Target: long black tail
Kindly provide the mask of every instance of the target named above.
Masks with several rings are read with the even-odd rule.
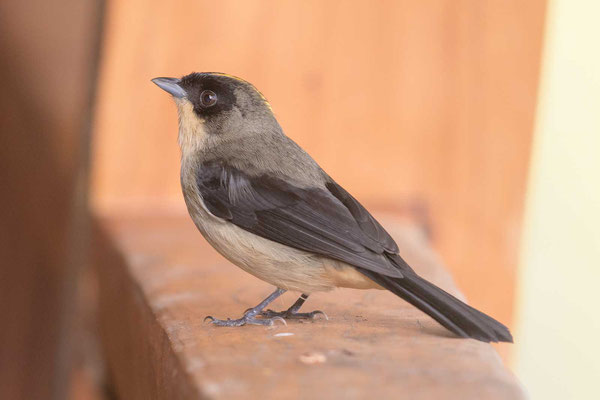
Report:
[[[389,290],[427,314],[449,330],[461,337],[469,337],[485,342],[512,342],[513,338],[507,327],[485,314],[466,304],[443,290],[420,277],[411,270],[403,271],[404,278],[393,278],[360,268],[359,271],[383,287]]]

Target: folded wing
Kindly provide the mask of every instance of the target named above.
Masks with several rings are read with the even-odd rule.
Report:
[[[351,196],[331,179],[324,188],[301,188],[283,180],[270,176],[250,176],[222,162],[213,162],[202,165],[197,176],[197,184],[206,206],[213,215],[227,220],[243,229],[276,242],[345,262],[349,264],[389,276],[399,278],[403,276],[400,268],[386,256],[389,254],[396,254],[398,249],[396,244],[390,236],[372,216]]]

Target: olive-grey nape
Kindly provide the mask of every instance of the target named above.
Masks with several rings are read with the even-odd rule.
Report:
[[[299,313],[299,309],[311,292],[331,290],[336,287],[363,289],[387,289],[429,315],[458,336],[488,342],[512,342],[512,336],[505,326],[420,277],[402,258],[393,239],[368,211],[349,193],[332,179],[306,152],[285,135],[264,96],[249,83],[237,77],[220,73],[193,73],[180,78],[159,78],[152,81],[175,97],[179,118],[179,143],[182,151],[181,184],[188,211],[198,229],[211,245],[229,260],[247,272],[277,287],[273,293],[257,306],[246,311],[241,318],[220,320],[207,316],[213,324],[221,326],[240,326],[248,324],[271,325],[277,320],[297,318],[313,318],[323,312]],[[287,311],[277,312],[265,309],[267,305],[287,290],[299,292],[303,294]]]

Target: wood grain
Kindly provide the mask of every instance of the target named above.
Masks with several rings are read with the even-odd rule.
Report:
[[[430,318],[388,292],[380,291],[339,290],[312,295],[305,305],[306,309],[323,309],[330,317],[303,323],[290,321],[287,326],[263,327],[219,328],[202,323],[206,315],[235,318],[266,296],[272,288],[228,263],[207,244],[186,217],[154,213],[133,218],[121,215],[102,221],[101,240],[96,242],[95,264],[100,284],[100,311],[103,340],[107,361],[119,398],[136,399],[248,398],[281,399],[325,398],[332,399],[395,398],[428,399],[522,399],[524,395],[517,381],[505,367],[492,346],[470,339],[456,338]],[[407,259],[422,274],[451,292],[459,295],[450,277],[428,245],[422,231],[413,225],[401,224],[385,218]],[[286,294],[271,305],[275,309],[286,309],[296,298],[294,294]]]
[[[514,281],[535,100],[545,1],[348,1],[219,1],[186,1],[173,3],[133,0],[110,2],[95,131],[93,191],[97,210],[183,207],[178,178],[179,151],[176,145],[176,112],[171,100],[149,82],[155,76],[179,76],[194,71],[224,71],[250,80],[266,95],[286,133],[304,147],[333,177],[367,205],[392,210],[411,204],[431,222],[434,242],[468,297],[486,311],[511,324]]]

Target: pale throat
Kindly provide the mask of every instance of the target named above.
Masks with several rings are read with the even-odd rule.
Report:
[[[182,158],[186,159],[194,155],[204,147],[207,137],[204,123],[205,121],[196,114],[193,109],[193,105],[187,99],[183,98],[184,99],[175,99],[177,107],[179,123],[178,141],[182,154]]]

